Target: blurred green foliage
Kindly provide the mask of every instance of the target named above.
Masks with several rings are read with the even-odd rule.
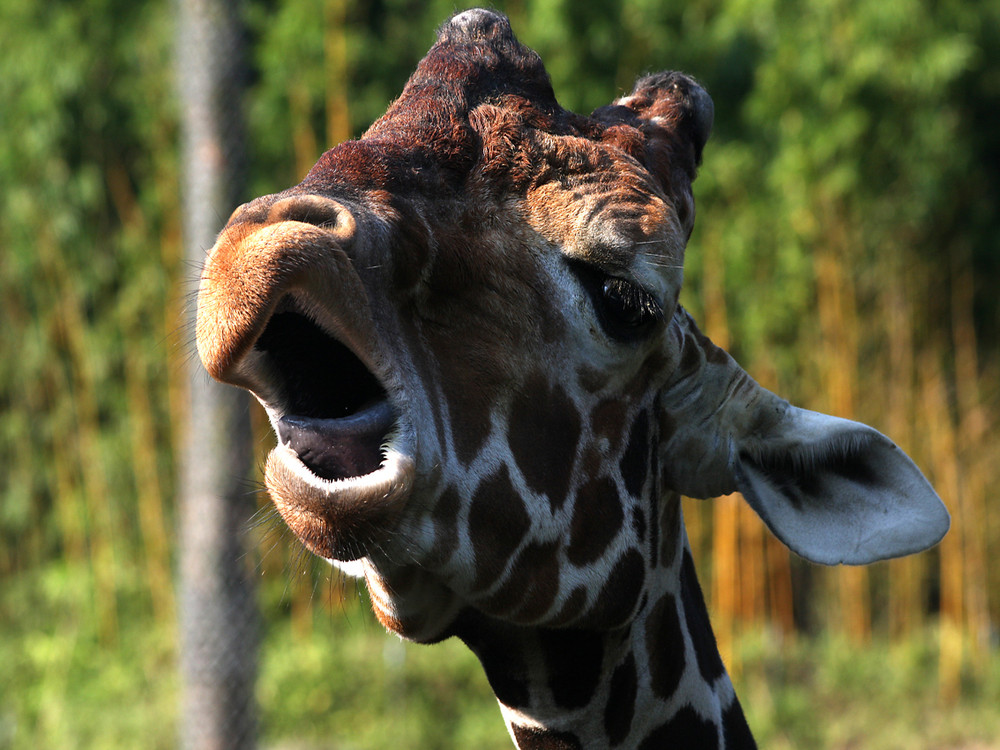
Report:
[[[506,750],[512,746],[476,657],[454,638],[431,648],[404,643],[385,634],[362,598],[350,597],[342,604],[314,609],[303,630],[290,619],[282,586],[266,586],[263,601],[269,621],[261,657],[258,697],[261,707],[261,747],[301,750],[392,750],[403,747],[442,750]],[[135,614],[123,622],[120,638],[113,648],[102,646],[94,624],[78,614],[86,610],[86,581],[79,570],[57,565],[32,571],[0,589],[0,614],[5,628],[0,644],[0,748],[7,750],[118,750],[122,748],[174,748],[178,691],[172,625]],[[898,645],[881,639],[863,648],[833,636],[785,641],[763,632],[742,639],[737,655],[742,666],[733,680],[760,746],[777,750],[867,748],[874,750],[912,750],[916,748],[997,748],[1000,735],[1000,659],[965,675],[965,697],[959,705],[941,706],[936,685],[936,638],[931,630]],[[131,591],[123,599],[134,604],[142,599]]]
[[[181,261],[172,6],[164,2],[0,0],[0,467],[0,747],[106,747],[168,745],[174,694],[170,577],[175,450],[181,427],[184,362],[193,355],[182,314],[198,272]],[[586,112],[627,91],[640,73],[673,67],[695,74],[714,96],[717,121],[696,188],[700,217],[688,252],[685,303],[701,319],[720,320],[734,354],[793,400],[823,408],[824,370],[815,346],[827,334],[817,316],[817,257],[834,257],[854,296],[855,373],[859,418],[884,419],[891,367],[868,359],[904,335],[915,351],[903,372],[910,413],[920,413],[919,369],[935,361],[958,394],[956,305],[972,305],[975,398],[952,397],[948,412],[978,409],[987,435],[998,413],[1000,175],[1000,4],[920,0],[691,0],[512,0],[495,4],[510,15],[520,39],[541,53],[563,106]],[[455,4],[441,0],[254,0],[245,4],[252,66],[246,103],[253,163],[244,198],[285,188],[330,144],[332,109],[347,104],[350,133],[357,137],[397,93]],[[314,703],[363,734],[373,714],[352,720],[339,693],[299,695],[325,674],[369,669],[349,651],[374,648],[364,632],[316,629],[334,649],[289,636],[287,606],[265,597],[269,636],[261,670],[265,733],[275,738],[300,729],[296,708]],[[399,720],[401,733],[420,732],[422,747],[489,746],[462,694],[475,669],[467,656],[436,678],[439,653],[418,664],[418,680],[439,695],[454,690],[449,738]],[[997,450],[984,442],[975,461],[986,497],[998,494]],[[753,720],[765,736],[801,711],[790,694],[773,698],[774,715]],[[984,582],[993,622],[1000,621],[1000,583],[992,572]],[[392,680],[380,677],[370,700],[391,711]],[[288,571],[265,565],[265,585],[282,591]],[[989,545],[1000,543],[995,506],[981,528]],[[487,704],[494,737],[504,735],[494,707]],[[329,51],[335,37],[347,52],[340,62]],[[414,705],[431,698],[407,687]],[[890,323],[899,303],[905,306],[901,324]],[[921,444],[920,427],[902,441]],[[128,704],[128,717],[104,714]]]

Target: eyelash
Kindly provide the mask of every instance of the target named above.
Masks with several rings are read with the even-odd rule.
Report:
[[[638,328],[663,320],[663,312],[660,305],[650,292],[631,282],[621,278],[609,277],[604,281],[602,291],[605,305],[614,316],[624,325],[630,328]]]
[[[661,304],[652,293],[632,281],[609,275],[591,265],[571,259],[569,266],[589,294],[603,330],[609,337],[622,342],[635,341],[646,335],[654,325],[662,321],[664,316]]]

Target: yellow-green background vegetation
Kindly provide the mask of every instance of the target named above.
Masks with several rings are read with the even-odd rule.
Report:
[[[627,90],[642,72],[676,67],[696,75],[715,97],[717,123],[696,188],[699,218],[688,252],[684,305],[761,383],[802,405],[871,423],[895,439],[929,475],[953,514],[953,529],[941,547],[920,556],[863,569],[821,571],[790,557],[734,498],[686,506],[688,526],[719,640],[763,748],[1000,748],[1000,505],[1000,346],[1000,3],[912,0],[514,0],[495,4],[510,15],[520,38],[543,55],[563,106],[587,112]],[[178,125],[173,53],[175,7],[165,2],[0,0],[0,748],[166,748],[176,743],[175,466],[184,436],[185,368],[192,355],[183,315],[197,270],[182,262]],[[263,636],[258,689],[262,746],[292,748],[505,748],[510,744],[478,666],[459,643],[410,648],[379,632],[357,590],[306,558],[282,530],[263,523],[247,565],[259,573]],[[455,3],[399,0],[248,0],[244,6],[250,55],[246,108],[252,165],[244,199],[296,183],[325,147],[360,134],[398,92]],[[267,504],[248,476],[247,504]]]

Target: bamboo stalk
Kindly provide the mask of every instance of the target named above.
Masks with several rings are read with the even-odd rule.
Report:
[[[95,602],[100,638],[105,645],[116,642],[118,633],[117,610],[117,564],[115,550],[116,532],[110,494],[100,442],[100,425],[96,400],[97,386],[92,359],[97,348],[88,341],[88,329],[82,314],[75,281],[71,276],[71,270],[52,239],[43,233],[37,245],[42,268],[53,284],[58,301],[55,307],[55,335],[67,348],[71,373],[67,390],[70,394],[76,434],[74,445],[84,491],[84,502],[94,518],[87,531],[95,588]]]
[[[739,544],[739,603],[737,619],[741,626],[762,624],[766,609],[766,586],[768,577],[766,573],[765,563],[764,528],[759,519],[746,503],[739,503],[737,507]]]
[[[173,535],[164,515],[164,498],[158,467],[158,444],[149,397],[153,385],[143,358],[134,357],[125,369],[132,437],[132,465],[136,488],[136,500],[148,586],[154,613],[159,622],[173,622],[175,613],[169,542]]]
[[[52,489],[66,560],[72,563],[84,563],[88,558],[85,511],[85,501],[79,491],[79,478],[75,471],[73,462],[66,460],[53,460],[51,466],[55,481]],[[43,377],[50,382],[50,393],[62,393],[69,389],[55,386],[53,373],[47,372]],[[61,450],[65,450],[65,446],[56,444],[57,440],[54,435],[49,448],[50,455],[57,456]]]
[[[990,465],[978,459],[984,455],[983,446],[988,444],[988,422],[979,393],[979,366],[973,310],[973,284],[971,264],[967,262],[960,265],[959,253],[952,254],[953,261],[952,286],[952,327],[955,346],[955,389],[959,420],[956,440],[960,493],[963,500],[965,520],[963,531],[964,575],[967,628],[970,636],[969,644],[974,651],[973,665],[981,666],[983,662],[978,656],[988,650],[991,626],[989,612],[987,570],[987,550],[986,467]]]
[[[710,533],[709,525],[705,521],[705,508],[707,504],[703,500],[684,497],[682,501],[682,508],[684,524],[692,553],[696,566],[700,570],[707,570],[710,563],[710,550],[706,550],[706,538]],[[698,564],[704,559],[704,565]]]
[[[765,553],[768,572],[768,615],[770,623],[778,628],[786,639],[794,637],[795,627],[790,552],[777,538],[771,535],[765,535]]]
[[[61,307],[61,314],[64,318],[64,332],[70,340],[74,373],[72,393],[77,431],[77,445],[86,503],[93,513],[93,521],[89,535],[96,587],[96,602],[101,640],[106,645],[116,642],[118,637],[117,595],[118,566],[116,548],[117,531],[111,506],[112,499],[100,444],[100,431],[96,397],[96,385],[90,361],[93,351],[85,340],[86,336],[79,310],[69,298]]]
[[[350,113],[348,91],[348,81],[349,69],[346,28],[346,18],[349,0],[326,0],[324,16],[325,28],[324,41],[326,84],[327,143],[330,147],[347,140],[351,137]]]
[[[164,499],[158,466],[158,442],[154,423],[155,419],[149,397],[154,385],[144,358],[140,355],[128,358],[125,368],[125,383],[131,434],[132,470],[136,493],[135,499],[149,594],[155,616],[162,622],[174,621],[174,603],[169,541],[173,533],[168,529],[163,509]],[[148,230],[146,218],[141,211],[125,167],[117,162],[108,166],[105,177],[109,192],[124,233],[146,237]],[[133,329],[130,339],[138,341],[141,337]]]
[[[900,263],[898,253],[887,254],[886,269],[882,274],[887,280],[881,299],[883,310],[880,318],[888,333],[888,373],[884,380],[887,384],[884,402],[887,406],[885,418],[888,435],[908,454],[914,453],[913,431],[915,355],[914,350],[914,322],[911,279],[914,273],[912,264]],[[924,615],[922,596],[926,558],[922,556],[909,556],[889,562],[889,601],[888,622],[890,637],[899,640],[907,638],[923,625]]]
[[[66,424],[63,429],[52,429],[43,451],[51,459],[47,463],[53,481],[46,481],[47,488],[51,494],[56,516],[63,557],[70,564],[86,564],[88,560],[86,521],[79,489],[79,480],[71,460],[62,460],[62,456],[71,442],[65,439],[65,434],[72,434],[71,428]],[[14,397],[30,415],[47,415],[50,420],[56,419],[59,403],[57,394],[67,393],[70,389],[67,376],[58,359],[49,356],[43,370],[34,378],[17,380],[13,385],[20,391]],[[13,313],[6,320],[14,329],[23,331],[29,336],[49,342],[56,340],[60,323],[56,316],[25,318],[5,304],[5,312]],[[6,470],[16,474],[37,472],[37,457],[33,455],[39,446],[29,440],[18,440],[15,445],[17,458]],[[38,304],[56,306],[59,293],[51,293],[42,285],[38,285],[37,293],[45,299]],[[43,523],[36,526],[39,533],[44,529]]]
[[[22,332],[26,339],[46,341],[49,352],[33,378],[17,377],[9,383],[11,403],[18,404],[32,421],[46,414],[49,435],[42,446],[29,439],[13,440],[11,447],[15,454],[5,468],[13,483],[22,482],[30,487],[34,486],[33,475],[38,473],[37,452],[48,458],[49,472],[43,473],[44,490],[51,494],[56,517],[60,544],[65,558],[69,562],[86,564],[88,560],[85,520],[77,494],[77,480],[74,474],[72,460],[65,460],[62,455],[76,443],[68,439],[56,440],[56,434],[74,435],[71,425],[57,425],[60,404],[58,395],[68,392],[66,371],[59,358],[52,354],[59,336],[60,322],[55,312],[60,296],[51,266],[46,260],[51,251],[51,237],[42,237],[47,246],[39,248],[42,259],[40,279],[33,286],[33,309],[28,309],[19,292],[1,294],[5,324],[9,329]],[[39,562],[41,558],[31,550],[42,551],[39,538],[44,533],[44,523],[32,523],[29,537],[19,539],[18,544],[4,549],[3,572],[15,571]],[[8,277],[8,272],[3,267],[9,258],[0,252],[0,279]]]
[[[818,311],[822,335],[821,364],[830,409],[835,415],[850,418],[855,414],[855,396],[858,360],[858,342],[857,307],[852,280],[842,267],[842,259],[850,242],[842,236],[842,221],[832,220],[831,225],[832,238],[830,245],[817,251],[814,259],[815,267]],[[836,576],[840,608],[840,627],[855,642],[867,642],[871,636],[871,618],[868,569],[861,567],[848,567],[837,571]],[[827,212],[833,217],[837,212]]]
[[[712,573],[712,594],[713,622],[720,654],[734,676],[738,674],[740,665],[735,662],[736,656],[734,644],[739,585],[738,554],[739,528],[739,508],[742,498],[737,492],[727,497],[716,498],[713,502]]]
[[[17,428],[20,433],[31,428],[30,422],[38,415],[47,413],[45,402],[44,376],[39,378],[16,377],[22,373],[15,369],[13,381],[8,380],[0,385],[0,399],[14,407],[18,416],[29,416]],[[37,442],[25,438],[21,435],[0,441],[0,451],[4,451],[10,463],[4,467],[6,476],[0,483],[0,493],[6,488],[19,486],[31,488],[35,483]],[[13,289],[6,281],[14,275],[5,268],[9,257],[0,251],[0,302],[4,327],[8,331],[21,332],[35,340],[40,339],[35,318],[27,309],[20,290]],[[20,544],[16,546],[0,545],[0,576],[20,569],[24,563],[18,561]],[[54,503],[60,520],[67,517],[60,512],[61,499],[55,491]],[[42,534],[42,524],[29,522],[29,531]],[[0,378],[6,374],[0,369]],[[60,523],[61,533],[65,524]],[[30,504],[35,505],[33,496]]]
[[[932,347],[922,360],[922,400],[929,427],[927,434],[931,460],[930,466],[937,490],[952,514],[952,529],[940,544],[941,594],[939,671],[939,694],[944,703],[953,704],[961,693],[960,679],[964,648],[965,593],[964,576],[963,532],[966,520],[962,500],[955,450],[955,431],[948,404],[947,388],[936,353],[941,347]]]
[[[736,621],[739,611],[740,574],[739,559],[740,525],[740,507],[742,497],[736,494],[713,500],[712,572],[711,597],[717,640],[720,652],[731,673],[735,675],[740,671],[734,647]],[[717,238],[707,237],[703,247],[702,296],[705,308],[704,328],[707,336],[723,349],[729,348],[729,332],[725,290],[724,266]]]
[[[760,545],[760,559],[761,563],[759,601],[760,612],[755,616],[761,620],[766,619],[770,625],[778,628],[783,636],[794,637],[795,625],[790,555],[788,548],[764,529],[760,521],[746,505],[743,513],[752,517],[757,530],[755,544]],[[768,359],[755,361],[753,369],[754,374],[760,385],[774,392],[781,392],[777,374]]]
[[[319,150],[316,134],[311,123],[312,113],[308,88],[302,82],[296,82],[288,93],[294,160],[296,167],[296,174],[301,177],[307,174],[319,156]]]

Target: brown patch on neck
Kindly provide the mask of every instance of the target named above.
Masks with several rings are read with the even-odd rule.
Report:
[[[624,400],[617,398],[603,400],[598,403],[591,412],[591,428],[594,435],[608,439],[609,445],[609,453],[614,454],[619,450],[625,428],[625,421],[627,413],[627,405]]]
[[[559,555],[559,543],[553,542],[531,544],[522,549],[512,567],[507,579],[497,591],[476,605],[485,612],[515,622],[531,623],[537,620],[550,609],[558,593],[560,576]]]
[[[698,581],[690,551],[685,549],[680,573],[682,598],[686,620],[686,628],[691,636],[700,672],[706,683],[712,685],[725,671],[711,625],[701,589]]]
[[[610,686],[610,696],[604,712],[604,726],[611,746],[620,745],[628,736],[634,716],[638,685],[638,677],[634,655],[630,652],[617,667],[612,675]]]
[[[508,428],[510,448],[530,489],[547,496],[554,511],[561,508],[567,496],[574,471],[577,448],[581,433],[581,421],[576,407],[562,386],[557,383],[550,385],[545,373],[537,373],[526,380],[512,403]]]
[[[429,565],[444,564],[459,546],[458,518],[461,508],[461,496],[454,487],[449,486],[442,493],[435,504],[432,514],[435,537],[434,545],[428,561]]]
[[[476,574],[474,588],[480,590],[489,587],[499,576],[529,530],[530,520],[523,501],[515,490],[510,480],[508,469],[503,465],[497,473],[481,482],[473,497],[469,516],[468,527],[471,542],[475,555]]]
[[[655,694],[663,699],[670,699],[677,690],[685,667],[683,634],[675,596],[666,592],[653,606],[646,620],[646,641],[649,660],[651,686]]]
[[[631,620],[635,611],[645,584],[646,572],[643,556],[635,549],[630,549],[621,556],[608,576],[586,620],[588,626],[600,629],[611,629],[622,626]]]
[[[578,382],[582,390],[590,394],[596,395],[604,390],[607,386],[610,379],[608,374],[584,364],[577,367],[577,374]]]
[[[547,683],[554,702],[557,706],[567,709],[577,709],[585,707],[592,701],[602,676],[604,657],[604,634],[596,631],[568,629],[550,630],[543,629],[538,632],[539,644],[548,677]]]
[[[719,746],[717,726],[712,722],[702,718],[691,704],[684,706],[668,721],[651,732],[639,746],[637,750],[659,750],[670,747],[695,748],[702,750],[716,750]]]
[[[583,611],[587,602],[587,591],[585,587],[581,585],[576,587],[566,598],[559,612],[548,621],[551,626],[558,627],[566,625],[576,620]]]
[[[583,746],[578,738],[570,732],[561,732],[557,731],[511,724],[512,733],[516,744],[519,750],[582,750]]]
[[[682,533],[681,524],[681,497],[675,492],[665,492],[660,499],[660,517],[659,521],[660,535],[660,543],[659,554],[661,566],[670,567],[675,560],[680,543]]]
[[[570,542],[566,551],[567,559],[573,564],[581,567],[597,560],[603,555],[620,530],[624,520],[624,513],[621,500],[615,483],[607,477],[586,481],[580,486],[576,493],[570,530]]]
[[[666,355],[661,350],[655,350],[648,355],[636,373],[626,384],[623,390],[624,395],[630,399],[637,399],[656,388],[660,381],[665,381],[668,362]]]
[[[649,411],[643,410],[636,415],[630,431],[627,446],[621,458],[619,466],[627,490],[634,498],[640,498],[647,483],[652,455],[652,444],[651,437],[652,427]]]

